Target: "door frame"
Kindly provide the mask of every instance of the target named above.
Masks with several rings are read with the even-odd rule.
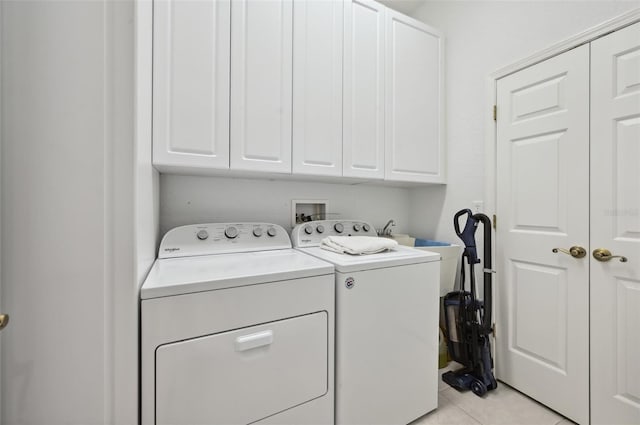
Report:
[[[1,240],[2,242],[2,163],[3,141],[2,137],[3,131],[3,112],[2,108],[3,104],[2,99],[3,88],[2,81],[2,57],[3,59],[2,50],[3,43],[2,36],[2,32],[0,29],[0,314],[4,313],[4,306],[2,302],[2,275],[1,271],[2,245]],[[2,389],[3,385],[2,376],[2,345],[1,343],[2,339],[0,333],[0,421],[2,421]],[[0,27],[1,27],[3,20],[2,4],[0,4]]]
[[[485,176],[484,180],[485,208],[488,215],[493,216],[496,212],[497,190],[497,123],[494,119],[494,107],[497,102],[497,81],[502,78],[584,44],[588,43],[609,33],[640,22],[640,7],[613,18],[577,34],[536,53],[495,71],[487,77],[485,86],[487,103],[485,110],[486,121],[484,154]],[[497,290],[501,277],[498,273],[494,278],[494,284],[492,288],[494,303],[493,315],[492,319],[495,327],[497,314],[500,304],[499,294]],[[497,264],[496,253],[497,239],[493,238],[492,252],[494,257],[493,264]],[[500,338],[503,330],[498,327],[493,334]],[[499,375],[500,361],[496,359],[496,375]],[[495,359],[496,343],[492,347],[493,355]],[[494,222],[494,226],[499,226],[499,218]],[[501,110],[497,110],[498,115]]]

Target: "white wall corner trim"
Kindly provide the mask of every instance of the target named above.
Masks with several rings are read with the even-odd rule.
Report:
[[[120,412],[116,412],[116,424],[138,423],[139,417],[138,345],[139,337],[139,290],[155,259],[159,230],[159,174],[152,165],[152,50],[153,28],[153,0],[136,0],[134,7],[133,51],[134,65],[134,96],[133,115],[134,141],[133,145],[134,153],[133,165],[135,182],[132,197],[134,215],[133,220],[135,229],[132,233],[134,241],[134,270],[127,295],[128,302],[133,303],[135,315],[135,355],[129,360],[135,363],[135,380],[135,397],[130,401],[136,405],[125,415],[120,416]]]

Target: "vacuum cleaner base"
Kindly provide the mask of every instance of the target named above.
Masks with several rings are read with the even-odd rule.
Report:
[[[497,382],[493,379],[489,379],[487,383],[484,382],[472,374],[466,369],[462,369],[458,371],[450,371],[443,374],[442,379],[444,382],[460,391],[470,390],[478,396],[482,396],[487,393],[487,391],[497,388]]]

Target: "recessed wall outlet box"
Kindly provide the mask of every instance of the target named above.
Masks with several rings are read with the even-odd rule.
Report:
[[[292,200],[291,204],[292,210],[291,218],[292,228],[297,224],[309,221],[326,219],[327,207],[327,200]]]
[[[483,200],[475,200],[477,201],[472,201],[473,208],[473,212],[475,213],[479,213],[483,211],[484,209],[484,204]]]

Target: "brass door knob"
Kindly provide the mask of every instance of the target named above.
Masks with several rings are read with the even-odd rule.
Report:
[[[9,315],[7,314],[0,314],[0,330],[4,329],[8,324],[9,322]]]
[[[627,262],[628,260],[625,256],[617,255],[612,255],[612,254],[608,249],[600,248],[599,248],[594,250],[592,254],[595,259],[601,262],[605,262],[609,261],[614,258],[619,258],[620,263],[621,262]]]
[[[556,253],[561,252],[571,256],[575,258],[582,258],[586,256],[587,252],[584,247],[578,246],[572,246],[568,250],[561,248],[554,248],[553,247],[552,252]]]

